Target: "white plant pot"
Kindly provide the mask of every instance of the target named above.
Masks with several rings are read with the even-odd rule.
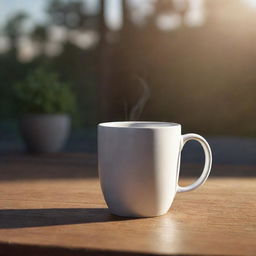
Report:
[[[46,153],[59,152],[64,145],[70,132],[71,120],[70,116],[66,114],[27,114],[21,117],[20,124],[20,129],[26,145],[29,152]]]

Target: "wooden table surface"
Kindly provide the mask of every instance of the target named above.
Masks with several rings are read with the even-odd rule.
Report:
[[[256,177],[243,178],[235,177],[230,178],[220,177],[210,177],[204,186],[192,192],[178,194],[168,214],[159,217],[130,219],[118,217],[110,214],[103,199],[96,174],[95,162],[90,158],[84,156],[66,160],[66,165],[62,166],[63,176],[55,158],[46,158],[42,161],[38,158],[5,158],[0,161],[0,255],[110,255],[233,255],[256,255]],[[191,182],[191,178],[187,179],[182,178],[181,184],[185,185]],[[81,178],[77,173],[86,173]],[[44,171],[52,176],[39,173]]]

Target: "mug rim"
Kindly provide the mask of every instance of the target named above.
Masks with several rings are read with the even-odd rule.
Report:
[[[152,121],[114,121],[112,122],[106,122],[100,123],[99,122],[98,127],[111,128],[130,129],[167,129],[181,127],[181,125],[177,123],[173,122]],[[134,124],[138,126],[130,126]]]

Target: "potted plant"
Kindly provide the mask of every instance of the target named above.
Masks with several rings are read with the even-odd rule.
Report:
[[[75,97],[69,85],[70,84],[60,82],[57,74],[42,68],[37,68],[29,74],[27,78],[22,82],[15,85],[15,97],[20,115],[20,129],[26,145],[29,152],[37,152],[41,153],[58,152],[64,144],[69,134],[71,123],[71,114],[74,110],[75,106]]]

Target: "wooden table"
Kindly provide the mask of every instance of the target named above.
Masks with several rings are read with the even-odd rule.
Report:
[[[73,255],[231,255],[256,255],[256,177],[244,178],[235,177],[229,178],[212,177],[199,189],[189,193],[178,194],[168,214],[159,217],[134,219],[118,217],[110,214],[103,199],[96,174],[95,159],[81,155],[70,158],[66,157],[60,157],[61,161],[57,161],[55,157],[37,158],[11,157],[3,158],[0,162],[0,255]],[[191,178],[180,181],[184,185],[192,181]],[[60,169],[59,164],[63,162],[65,163]],[[45,171],[48,175],[39,173]],[[85,173],[80,177],[78,173]]]

